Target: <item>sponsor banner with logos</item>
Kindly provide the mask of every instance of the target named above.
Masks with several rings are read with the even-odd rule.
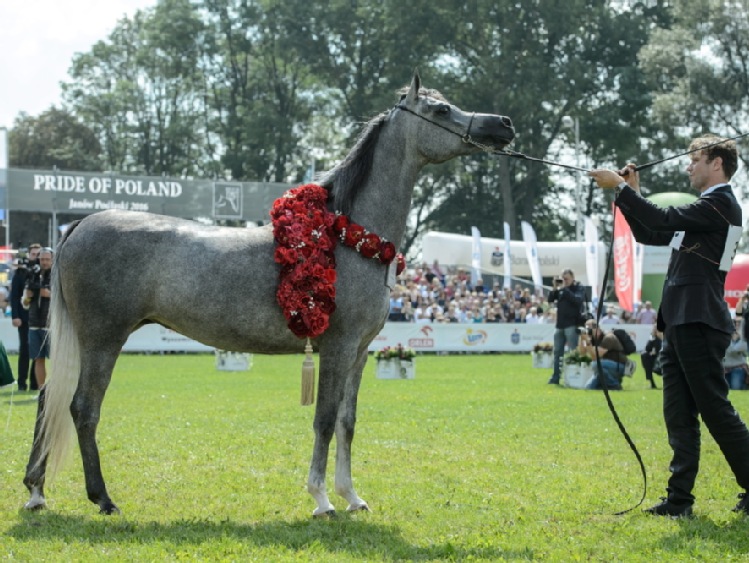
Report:
[[[485,324],[481,323],[471,324],[422,324],[389,322],[369,346],[369,351],[376,351],[388,346],[396,346],[400,344],[420,352],[530,352],[536,344],[543,342],[553,342],[555,329],[553,325],[537,324],[532,325],[518,324]],[[624,328],[631,334],[639,351],[643,350],[653,328],[648,325],[608,325],[605,330],[613,328]]]
[[[529,352],[540,342],[553,342],[554,329],[552,325],[498,324],[421,324],[396,322],[387,324],[369,346],[369,351],[376,351],[385,347],[401,345],[419,352]],[[132,334],[123,348],[123,352],[177,352],[212,353],[214,348],[200,343],[159,325],[145,325]],[[0,338],[9,353],[18,353],[18,332],[9,319],[0,319]],[[651,327],[646,325],[616,325],[617,328],[624,328],[632,335],[639,351],[643,350],[651,332]]]

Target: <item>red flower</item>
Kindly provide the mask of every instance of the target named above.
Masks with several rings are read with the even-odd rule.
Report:
[[[279,245],[275,248],[274,259],[276,263],[283,264],[292,264],[296,263],[298,259],[296,250],[287,248]]]
[[[388,241],[382,241],[379,254],[379,259],[381,263],[386,264],[390,264],[396,256],[396,251],[395,247],[393,243]]]
[[[340,235],[341,232],[349,226],[350,222],[348,216],[340,214],[337,214],[334,219],[333,226],[334,232]]]
[[[405,258],[402,253],[398,253],[396,257],[397,261],[396,271],[396,275],[400,275],[405,269],[406,267],[406,263]]]
[[[363,236],[361,246],[360,244],[359,250],[362,255],[367,258],[371,258],[375,257],[378,253],[380,249],[381,240],[379,236],[371,233],[368,233]]]
[[[318,336],[324,333],[324,331],[328,328],[329,324],[328,315],[320,314],[318,315],[311,315],[306,322],[309,328],[310,336]]]
[[[351,247],[356,247],[361,240],[364,236],[366,231],[363,227],[357,224],[352,223],[346,228],[344,240],[344,245]]]

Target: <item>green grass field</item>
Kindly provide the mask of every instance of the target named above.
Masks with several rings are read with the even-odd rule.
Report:
[[[299,406],[301,357],[255,356],[253,370],[242,373],[217,372],[210,355],[128,356],[120,358],[103,410],[98,439],[109,492],[124,514],[105,518],[87,499],[78,455],[47,489],[49,510],[31,514],[21,509],[28,496],[22,484],[36,408],[30,394],[16,394],[10,407],[10,391],[0,391],[3,431],[0,482],[0,559],[31,561],[98,561],[104,558],[123,561],[397,561],[408,560],[435,561],[749,561],[749,521],[731,512],[739,490],[715,443],[705,431],[694,519],[677,521],[646,516],[639,508],[621,517],[612,514],[636,504],[642,493],[642,477],[634,456],[617,429],[601,392],[573,390],[546,385],[548,370],[532,370],[529,355],[418,356],[416,380],[376,380],[373,359],[368,362],[361,389],[352,473],[358,494],[370,504],[372,513],[345,514],[345,502],[332,493],[332,456],[327,478],[332,500],[340,512],[336,519],[311,519],[315,504],[305,489],[312,444],[312,408]],[[648,389],[640,370],[613,397],[621,417],[644,458],[650,482],[646,505],[654,504],[664,492],[670,456],[661,415],[661,392]],[[749,393],[731,394],[738,411],[749,416]]]

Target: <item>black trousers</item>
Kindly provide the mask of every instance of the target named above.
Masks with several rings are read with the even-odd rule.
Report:
[[[722,360],[731,337],[702,323],[695,323],[667,328],[664,339],[662,354],[663,380],[663,408],[669,443],[673,451],[673,457],[669,469],[672,473],[667,488],[670,501],[677,503],[694,503],[692,491],[699,468],[700,450],[700,416],[721,450],[741,488],[749,491],[749,431],[728,399],[729,388],[724,375]]]
[[[17,368],[17,383],[19,389],[29,389],[29,385],[32,390],[37,390],[38,388],[35,375],[33,362],[30,362],[29,355],[29,327],[27,322],[18,327],[19,341],[19,348]]]
[[[651,386],[655,387],[655,382],[653,378],[653,368],[655,364],[656,356],[652,355],[646,351],[641,354],[641,363],[644,371],[646,379],[650,382]]]

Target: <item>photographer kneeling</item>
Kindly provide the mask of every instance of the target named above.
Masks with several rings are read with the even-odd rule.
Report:
[[[600,367],[609,390],[622,390],[621,384],[625,371],[627,360],[627,356],[624,351],[624,347],[613,331],[605,332],[596,325],[595,321],[589,320],[582,331],[580,343],[580,352],[584,353],[593,358],[594,374],[586,384],[584,389],[602,389],[598,371],[598,363],[596,359],[596,352],[600,358]]]

